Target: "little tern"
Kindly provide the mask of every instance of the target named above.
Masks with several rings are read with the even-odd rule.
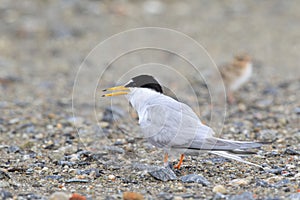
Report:
[[[235,56],[233,61],[220,67],[219,69],[225,85],[227,97],[229,103],[234,103],[235,99],[233,93],[237,90],[249,80],[252,74],[252,67],[253,69],[251,58],[248,54],[240,54]]]
[[[121,86],[113,87],[102,90],[105,92],[111,92],[101,96],[105,97],[109,97],[121,95],[125,95],[130,103],[137,112],[139,119],[139,124],[144,137],[153,145],[159,148],[163,148],[165,152],[164,165],[168,165],[168,154],[181,154],[179,163],[173,167],[179,169],[183,161],[184,155],[194,155],[197,153],[204,151],[224,157],[260,167],[259,165],[246,161],[239,156],[243,155],[254,154],[249,149],[262,147],[263,143],[255,142],[226,140],[220,138],[214,137],[214,131],[209,127],[203,124],[196,114],[189,106],[163,94],[162,86],[159,83],[153,76],[147,75],[140,75],[133,78],[128,82]]]

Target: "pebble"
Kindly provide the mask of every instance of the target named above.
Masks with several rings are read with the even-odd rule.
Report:
[[[163,181],[176,180],[177,178],[176,174],[168,167],[163,167],[156,170],[150,171],[148,173],[156,179],[159,180]]]
[[[105,121],[101,121],[100,123],[99,121],[99,125],[101,128],[105,128],[109,127],[110,123]]]
[[[269,106],[273,103],[273,100],[271,99],[265,99],[261,100],[258,100],[256,103],[257,107],[260,108],[265,108]]]
[[[300,114],[300,107],[296,107],[294,111],[296,114]]]
[[[213,192],[218,193],[226,194],[225,193],[227,192],[225,187],[222,185],[217,185],[213,188]]]
[[[287,184],[291,182],[287,179],[282,179],[284,180],[281,180],[277,182],[274,184],[272,184],[272,187],[277,188],[282,188],[282,187],[287,185]]]
[[[80,126],[84,123],[85,119],[81,117],[69,117],[67,120],[69,123],[75,126]]]
[[[108,151],[112,153],[114,153],[123,154],[125,151],[123,148],[114,146],[104,146],[104,148],[103,149]]]
[[[300,155],[300,152],[293,149],[287,148],[289,149],[286,149],[284,153],[290,155]]]
[[[253,194],[250,192],[244,192],[244,193],[236,195],[233,195],[228,198],[228,200],[254,200]]]
[[[270,186],[266,181],[259,179],[256,180],[256,184],[257,186],[266,187],[270,187]]]
[[[73,193],[69,200],[86,200],[86,197],[81,195],[77,193]]]
[[[183,197],[179,196],[174,196],[173,200],[183,200]]]
[[[58,161],[58,165],[67,166],[71,167],[77,164],[74,162],[67,161],[61,160],[62,161]]]
[[[49,198],[49,200],[69,200],[71,196],[71,194],[68,194],[64,192],[56,192],[52,194],[51,194]]]
[[[9,182],[2,180],[0,180],[0,188],[5,188],[10,186]]]
[[[279,167],[278,167],[274,169],[269,169],[265,171],[268,173],[272,173],[273,174],[280,175],[284,169],[283,169]]]
[[[7,150],[8,153],[17,153],[21,152],[21,151],[20,147],[16,146],[9,146]]]
[[[64,182],[66,183],[86,183],[91,182],[87,179],[82,179],[72,178],[74,179],[69,179]]]
[[[60,175],[48,175],[50,176],[45,176],[45,180],[46,179],[58,180],[64,178]]]
[[[291,194],[288,198],[288,200],[300,200],[300,193],[299,192],[297,193]]]
[[[0,198],[4,200],[6,199],[13,198],[13,195],[8,191],[1,189],[0,190]]]
[[[39,195],[32,193],[22,193],[18,195],[17,199],[20,200],[26,200],[24,199],[28,200],[26,199],[30,200],[28,199],[33,200],[42,200],[47,199]]]
[[[0,168],[0,180],[5,179],[10,179],[10,177],[8,173],[7,174],[7,170],[3,169]]]
[[[141,193],[131,192],[124,192],[123,195],[123,200],[142,200],[144,199],[143,195],[139,194]]]
[[[174,200],[173,194],[164,192],[160,192],[157,196],[160,198],[158,199],[170,200]]]
[[[91,169],[81,170],[77,170],[77,174],[80,175],[91,175],[92,173],[92,177],[100,177],[101,175],[101,171],[99,169],[95,168],[89,168]]]
[[[194,174],[191,174],[183,176],[180,178],[182,182],[187,183],[194,183],[192,182],[196,183],[203,184],[201,185],[206,186],[210,185],[210,183],[207,179],[200,175]]]
[[[16,124],[20,122],[20,119],[18,118],[14,118],[10,120],[9,121],[10,126],[11,125]]]
[[[108,179],[113,181],[117,178],[113,175],[110,175],[109,174]]]
[[[216,193],[214,197],[213,196],[213,200],[222,200],[227,199],[229,198],[225,195],[220,193]]]
[[[251,179],[234,179],[230,181],[229,184],[229,185],[236,186],[247,186],[251,181]]]

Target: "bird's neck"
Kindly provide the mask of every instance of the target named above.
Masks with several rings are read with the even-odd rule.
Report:
[[[126,95],[127,99],[138,113],[140,115],[143,111],[147,104],[149,104],[149,100],[159,96],[162,94],[147,88],[132,88],[130,93]]]

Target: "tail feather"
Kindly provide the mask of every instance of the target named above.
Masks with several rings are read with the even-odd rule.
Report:
[[[195,140],[189,145],[188,149],[198,150],[202,150],[204,149],[214,151],[227,151],[242,150],[258,148],[262,146],[263,144],[264,143],[255,142],[239,141],[235,141],[222,139],[211,137],[212,138],[207,138],[200,140]]]
[[[174,148],[182,149],[183,148],[190,150],[203,151],[207,151],[210,153],[234,160],[251,165],[261,168],[262,168],[262,166],[249,162],[241,158],[240,156],[247,155],[255,154],[256,153],[252,151],[248,151],[248,149],[252,149],[261,147],[264,143],[255,142],[237,141],[228,140],[211,137],[199,140],[195,140],[188,146],[190,147],[185,147],[181,146],[173,147]]]
[[[211,151],[210,153],[220,156],[231,159],[244,163],[255,166],[260,168],[264,168],[262,166],[249,162],[236,155],[234,155],[224,151]]]

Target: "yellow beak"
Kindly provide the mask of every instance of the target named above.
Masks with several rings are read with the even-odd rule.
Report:
[[[129,88],[122,86],[118,86],[109,88],[103,90],[103,92],[108,91],[116,91],[118,92],[114,92],[102,95],[102,97],[109,97],[114,96],[125,95],[129,93]],[[120,91],[117,91],[118,90]]]

